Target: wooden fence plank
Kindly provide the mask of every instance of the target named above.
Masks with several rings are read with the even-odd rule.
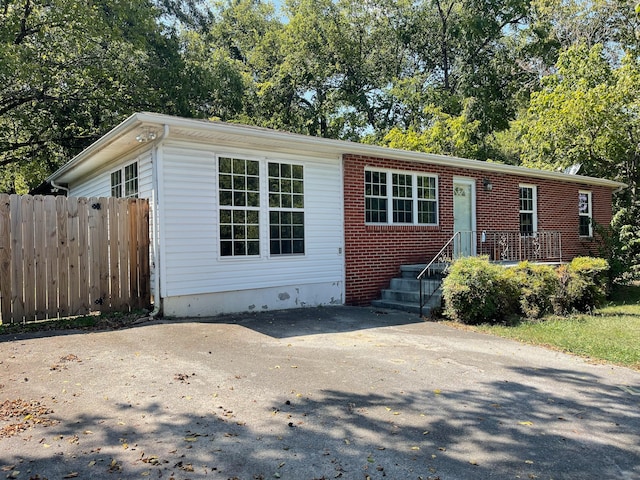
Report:
[[[112,197],[108,199],[108,208],[109,216],[108,220],[109,232],[109,259],[110,305],[113,310],[118,310],[122,309],[123,303],[123,299],[120,293],[119,276],[118,230],[119,225],[118,216],[118,204],[116,198]]]
[[[129,250],[128,246],[129,232],[128,201],[119,201],[118,206],[118,219],[119,223],[118,232],[119,265],[121,266],[119,273],[120,294],[122,298],[121,308],[125,310],[129,308],[131,292],[130,286],[129,273],[130,266],[129,263]]]
[[[88,314],[91,310],[91,304],[89,292],[89,232],[88,209],[88,200],[82,197],[78,199],[78,229],[79,233],[78,248],[78,267],[79,279],[81,287],[80,294],[80,304],[78,314]]]
[[[142,308],[146,308],[150,306],[150,257],[149,242],[150,238],[149,231],[149,201],[138,201],[137,207],[140,212],[138,226],[139,231],[138,236],[138,255],[140,259],[139,264],[140,291],[139,294]]]
[[[137,226],[137,211],[135,207],[135,200],[131,199],[128,204],[129,226],[129,237],[128,241],[129,251],[129,259],[130,267],[129,271],[131,294],[131,304],[133,308],[138,308],[139,292],[138,266],[137,249],[137,235],[138,231]]]
[[[6,194],[0,194],[0,323],[11,324],[11,288],[12,284],[11,277],[12,272],[11,265],[10,208],[10,197]]]
[[[12,292],[11,300],[12,306],[12,323],[22,323],[24,320],[24,309],[23,274],[22,237],[22,224],[21,203],[19,195],[10,195],[11,232]]]
[[[100,300],[100,284],[99,271],[101,239],[99,235],[99,222],[98,211],[94,206],[98,204],[98,199],[93,197],[88,200],[88,215],[89,237],[89,246],[88,250],[89,256],[88,268],[89,274],[89,287],[90,309],[99,308]]]
[[[69,309],[70,315],[81,315],[81,289],[83,289],[82,283],[79,276],[79,236],[78,199],[75,197],[70,197],[66,199],[67,205],[67,214],[68,236],[67,244],[69,255]]]
[[[35,227],[34,231],[35,235],[35,241],[34,245],[35,251],[35,292],[36,296],[35,301],[35,317],[39,320],[46,319],[47,315],[47,264],[46,245],[44,200],[43,196],[39,195],[34,197],[34,210],[33,208]]]
[[[47,318],[58,318],[58,244],[56,223],[57,219],[55,197],[51,196],[46,196],[44,200],[45,217],[45,231],[46,245],[47,267]]]
[[[67,198],[60,196],[55,199],[56,201],[58,239],[58,257],[59,281],[58,285],[59,289],[59,315],[63,317],[69,316],[70,312],[69,301],[69,251],[68,247]]]
[[[34,238],[33,196],[26,196],[20,199],[21,203],[22,225],[22,253],[23,275],[23,297],[25,321],[31,321],[35,320],[35,278],[34,261],[35,257]]]
[[[97,209],[98,217],[98,235],[101,242],[100,246],[99,263],[99,297],[102,301],[97,308],[102,311],[110,311],[109,304],[109,276],[108,237],[107,214],[108,216],[108,203],[106,198],[100,198],[97,203],[101,206]]]

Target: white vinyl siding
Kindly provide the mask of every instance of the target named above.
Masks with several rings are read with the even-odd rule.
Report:
[[[296,285],[343,282],[343,229],[341,159],[314,160],[281,158],[277,156],[218,153],[220,157],[236,157],[260,161],[260,191],[267,192],[267,170],[269,162],[300,164],[304,166],[305,255],[269,255],[269,208],[260,208],[260,254],[255,256],[222,256],[220,250],[219,216],[220,212],[216,152],[182,145],[164,147],[161,177],[161,193],[163,201],[163,231],[161,239],[163,246],[163,296],[193,295]]]
[[[90,177],[79,182],[69,185],[70,191],[68,196],[81,197],[108,197],[112,196],[111,185],[111,173],[117,170],[122,169],[127,165],[137,162],[138,174],[138,197],[143,198],[151,198],[152,192],[152,172],[151,153],[147,152],[138,156],[128,157],[117,163],[111,164],[107,167],[94,174]],[[124,175],[122,179],[124,182]]]

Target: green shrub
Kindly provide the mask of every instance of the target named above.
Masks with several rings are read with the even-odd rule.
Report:
[[[561,266],[556,269],[548,265],[538,265],[523,262],[513,268],[505,268],[499,265],[490,263],[486,257],[468,257],[455,261],[443,283],[444,313],[453,320],[468,324],[493,323],[502,321],[515,313],[520,313],[529,318],[536,319],[552,312],[561,315],[576,312],[588,312],[603,304],[607,291],[607,273],[609,266],[605,259],[590,257],[576,257],[570,264]]]
[[[603,305],[607,297],[608,275],[609,264],[605,259],[592,257],[575,257],[569,265],[569,269],[573,274],[574,280],[570,285],[570,294],[574,301],[574,307],[577,311],[586,312]]]
[[[562,266],[558,269],[559,289],[553,300],[554,313],[561,315],[574,312],[588,312],[602,305],[606,299],[607,293],[609,263],[602,258],[590,257],[576,257],[567,265]]]
[[[538,319],[553,311],[552,299],[556,294],[560,283],[555,269],[551,265],[533,264],[526,261],[520,263],[512,269],[516,278],[520,291],[519,302],[521,313],[528,318],[533,319]]]
[[[489,262],[487,257],[465,257],[453,263],[449,274],[443,282],[443,296],[445,303],[445,314],[453,320],[468,324],[477,324],[487,322],[496,323],[517,311],[518,287],[511,274],[501,266]]]

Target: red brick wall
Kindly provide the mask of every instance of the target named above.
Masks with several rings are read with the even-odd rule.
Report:
[[[562,231],[563,260],[568,260],[577,255],[597,253],[597,246],[593,240],[578,237],[578,190],[592,191],[593,219],[598,223],[608,225],[611,219],[612,191],[608,188],[513,175],[501,174],[396,160],[349,155],[344,155],[345,245],[346,277],[346,303],[352,305],[364,305],[379,297],[381,288],[388,288],[389,280],[398,275],[400,264],[425,263],[433,257],[453,234],[453,195],[452,188],[454,175],[476,179],[476,230],[519,230],[519,184],[537,185],[538,230]],[[438,175],[439,209],[439,226],[408,226],[364,225],[364,173],[365,167],[434,174]],[[489,179],[493,185],[492,191],[488,192],[483,189],[483,179]]]

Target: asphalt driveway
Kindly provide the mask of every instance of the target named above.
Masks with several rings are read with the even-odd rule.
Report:
[[[595,363],[556,352],[421,321],[413,315],[365,308],[333,307],[192,320],[146,322],[118,331],[86,332],[52,332],[0,338],[0,478],[35,479],[92,478],[219,479],[497,479],[640,479],[640,372]]]

